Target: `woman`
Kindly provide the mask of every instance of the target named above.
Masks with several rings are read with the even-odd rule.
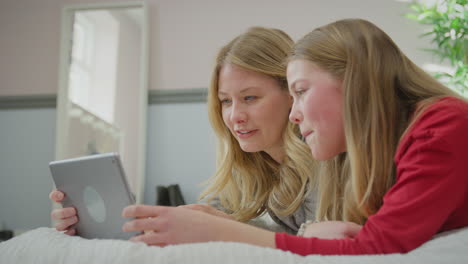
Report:
[[[280,230],[295,234],[303,222],[314,217],[314,200],[312,194],[314,183],[309,173],[313,162],[306,144],[301,141],[297,126],[288,122],[288,117],[292,103],[288,90],[283,61],[291,50],[293,42],[288,35],[277,29],[254,27],[234,39],[220,50],[217,57],[208,96],[208,110],[211,123],[218,137],[217,168],[210,185],[202,195],[203,201],[214,206],[202,205],[189,205],[185,207],[275,230]],[[65,208],[52,211],[52,218],[58,221],[56,229],[71,234],[75,233],[73,226],[78,220],[75,208]],[[267,211],[279,226],[268,225],[256,219]],[[60,202],[65,194],[54,190],[50,195],[52,200]]]
[[[206,241],[235,241],[282,249],[303,255],[314,254],[366,254],[403,253],[415,249],[440,232],[468,226],[468,168],[466,161],[468,154],[468,103],[431,77],[409,60],[383,31],[368,21],[356,19],[349,19],[335,22],[316,29],[297,42],[288,60],[287,74],[290,92],[294,99],[290,120],[298,125],[314,158],[322,161],[314,171],[319,175],[317,219],[325,222],[308,224],[305,233],[314,236],[308,238],[272,232],[180,208],[155,207],[151,209],[135,206],[127,207],[122,214],[128,217],[158,216],[150,221],[143,219],[133,220],[124,225],[125,232],[150,228],[158,231],[154,234],[137,236],[131,239],[152,244],[171,244]],[[322,239],[313,232],[332,236],[337,227],[335,220],[363,226],[350,233],[352,238]]]
[[[310,193],[312,186],[310,171],[312,160],[306,145],[300,140],[297,126],[287,122],[292,102],[287,86],[283,61],[290,51],[293,43],[289,36],[280,30],[255,27],[234,39],[221,49],[217,57],[208,96],[208,109],[211,123],[218,137],[217,169],[209,187],[202,195],[203,199],[228,213],[232,218],[239,221],[247,221],[255,218],[267,211],[272,218],[289,232],[295,233],[305,220],[313,218],[313,198]]]

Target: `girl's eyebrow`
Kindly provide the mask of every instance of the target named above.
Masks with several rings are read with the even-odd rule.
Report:
[[[297,80],[296,80],[291,84],[289,86],[289,90],[292,91],[294,90],[297,82]]]
[[[290,90],[294,90],[297,84],[302,83],[302,82],[307,83],[307,80],[303,79],[296,79],[290,86]]]

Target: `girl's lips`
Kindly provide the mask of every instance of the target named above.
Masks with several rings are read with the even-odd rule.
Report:
[[[313,133],[313,131],[309,131],[302,134],[302,135],[304,138],[308,138],[306,137]]]
[[[243,139],[249,138],[250,137],[257,133],[258,130],[250,130],[250,131],[246,133],[242,133],[239,131],[246,131],[244,130],[237,130],[236,133],[238,138]]]

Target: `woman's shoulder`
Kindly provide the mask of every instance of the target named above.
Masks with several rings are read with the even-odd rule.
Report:
[[[286,216],[281,217],[276,215],[271,209],[267,208],[268,213],[273,220],[277,223],[288,228],[295,233],[299,230],[300,226],[308,220],[315,220],[315,216],[317,203],[317,193],[313,191],[309,191],[305,197],[304,195],[304,200],[297,210],[293,214]],[[287,233],[292,233],[291,231]]]

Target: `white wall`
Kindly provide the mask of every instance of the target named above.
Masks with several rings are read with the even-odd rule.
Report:
[[[341,18],[356,17],[369,19],[384,29],[408,55],[418,63],[425,61],[426,55],[417,50],[418,47],[425,47],[425,43],[417,37],[420,28],[415,22],[409,21],[401,16],[407,9],[404,3],[391,0],[293,0],[289,1],[279,0],[242,0],[238,1],[226,0],[204,0],[200,1],[181,0],[177,1],[162,1],[157,5],[152,6],[152,26],[157,27],[152,29],[152,70],[151,89],[164,89],[202,87],[207,86],[212,66],[217,50],[235,36],[251,26],[256,25],[275,27],[285,30],[296,40],[316,27]]]
[[[278,0],[148,0],[150,20],[150,89],[177,89],[207,87],[215,54],[221,46],[248,27],[258,25],[276,27],[284,30],[296,39],[318,26],[340,18],[357,17],[369,19],[384,29],[417,64],[430,60],[430,56],[417,49],[427,47],[429,41],[418,38],[423,29],[416,23],[401,16],[408,11],[406,3],[390,0],[294,0],[288,1]],[[57,92],[60,33],[60,17],[62,7],[68,4],[75,4],[91,2],[113,2],[98,0],[1,0],[0,5],[0,70],[0,95],[53,94]]]

